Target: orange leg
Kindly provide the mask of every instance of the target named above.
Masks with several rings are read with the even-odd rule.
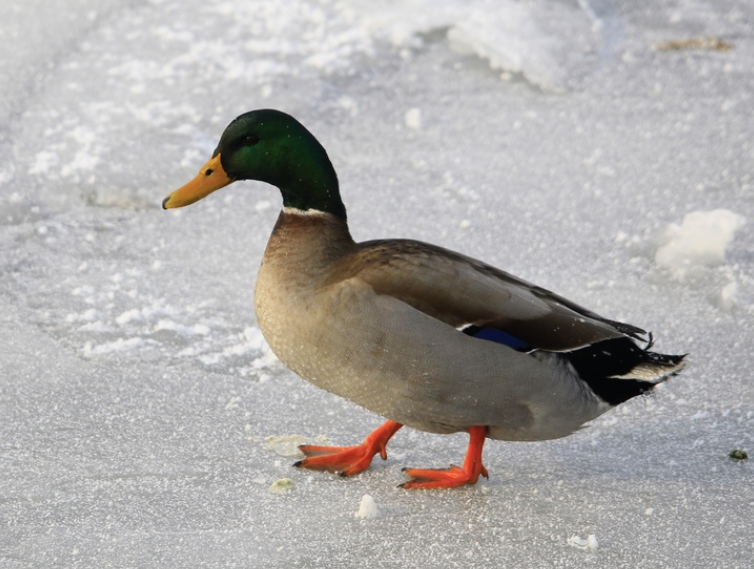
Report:
[[[463,467],[452,466],[448,469],[440,470],[407,468],[403,469],[410,479],[399,487],[411,489],[450,488],[468,484],[475,484],[480,474],[488,479],[488,473],[482,462],[482,452],[487,430],[485,426],[474,426],[469,429],[470,440]]]
[[[336,472],[345,477],[356,474],[368,468],[375,454],[379,453],[383,460],[387,459],[386,445],[390,438],[401,428],[402,424],[389,420],[368,435],[362,444],[350,447],[335,447],[308,445],[301,445],[299,448],[307,457],[297,462],[293,466],[325,471]]]

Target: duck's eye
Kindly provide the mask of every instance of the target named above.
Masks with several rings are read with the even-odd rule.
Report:
[[[251,134],[244,137],[242,143],[243,141],[243,145],[248,146],[252,146],[256,144],[259,140],[259,136],[252,134]]]

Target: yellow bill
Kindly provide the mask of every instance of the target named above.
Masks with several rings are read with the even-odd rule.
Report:
[[[164,209],[184,207],[202,199],[211,193],[235,181],[228,177],[222,166],[219,152],[218,154],[209,160],[200,170],[198,175],[191,181],[177,190],[171,193],[168,197],[163,200],[162,205]]]

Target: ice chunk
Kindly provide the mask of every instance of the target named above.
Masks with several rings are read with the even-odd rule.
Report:
[[[731,312],[738,304],[737,296],[738,290],[738,283],[734,281],[724,286],[720,292],[719,305],[721,309],[727,312]]]
[[[594,534],[589,534],[587,538],[583,539],[575,535],[569,538],[567,542],[569,545],[578,549],[585,550],[593,551],[597,549],[599,544],[597,539]]]
[[[355,513],[355,517],[363,519],[376,519],[382,516],[380,509],[372,496],[365,494],[362,498],[357,512]]]
[[[687,214],[680,225],[670,224],[659,237],[659,245],[655,254],[655,261],[658,266],[668,270],[677,280],[683,280],[703,267],[712,267],[722,264],[725,259],[725,254],[736,233],[745,223],[745,218],[727,209],[718,209],[710,211],[698,211]]]
[[[422,124],[422,119],[421,110],[418,108],[410,108],[405,114],[404,119],[406,126],[412,129],[417,130],[421,128]]]
[[[491,68],[503,71],[507,77],[512,73],[520,73],[530,82],[548,91],[564,91],[571,87],[588,66],[595,42],[594,33],[599,28],[592,12],[581,5],[559,3],[475,0],[467,2],[437,2],[433,0],[414,0],[410,2],[377,6],[372,2],[357,5],[363,12],[364,25],[377,37],[385,37],[396,46],[415,47],[421,34],[447,29],[447,39],[451,48],[461,54],[475,55],[487,61]]]

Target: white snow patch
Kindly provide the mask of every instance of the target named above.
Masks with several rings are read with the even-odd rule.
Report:
[[[267,347],[267,344],[261,331],[259,328],[251,326],[244,329],[240,337],[254,350],[261,350]]]
[[[5,167],[0,167],[0,186],[1,186],[11,181],[14,177],[14,170],[12,166]],[[21,203],[21,195],[15,191],[10,197],[10,203]]]
[[[225,407],[225,410],[231,410],[238,409],[242,400],[241,397],[235,396],[236,397],[231,397],[231,398],[228,402]]]
[[[261,332],[257,327],[246,327],[242,333],[233,335],[233,339],[241,339],[226,347],[221,351],[202,355],[199,359],[205,365],[215,365],[227,358],[232,358],[255,352],[263,352],[262,355],[254,359],[253,365],[255,369],[259,369],[273,365],[277,360],[267,344]],[[198,330],[196,326],[192,327],[193,333],[200,333],[202,327],[200,324]],[[194,352],[185,352],[184,350],[183,355],[194,355]]]
[[[88,341],[83,347],[82,352],[85,357],[89,357],[108,354],[115,352],[125,352],[137,349],[151,342],[149,342],[140,337],[135,337],[126,339],[120,338],[114,341],[96,345]]]
[[[142,320],[143,316],[139,309],[131,309],[121,314],[115,319],[116,323],[122,326],[129,323],[133,321]]]
[[[658,246],[654,258],[657,265],[669,271],[674,278],[682,281],[698,272],[701,268],[717,266],[724,263],[726,251],[731,243],[737,230],[744,226],[745,218],[729,210],[717,209],[710,211],[698,211],[687,214],[680,225],[671,223],[658,238]]]
[[[33,162],[29,168],[28,173],[30,175],[46,174],[53,166],[58,165],[59,159],[57,153],[49,150],[42,150],[37,153]]]
[[[190,326],[180,324],[170,319],[161,319],[154,327],[155,331],[165,330],[175,332],[182,336],[188,337],[198,335],[205,335],[209,334],[210,330],[206,325],[197,324]]]
[[[599,545],[597,538],[594,534],[589,534],[587,538],[583,539],[575,535],[571,537],[567,540],[568,545],[581,550],[593,551],[597,549]]]
[[[376,519],[381,517],[382,513],[376,502],[371,495],[365,494],[361,499],[358,511],[354,514],[356,518],[365,519]]]
[[[113,332],[114,328],[108,325],[102,321],[93,321],[82,325],[77,328],[78,331],[85,332],[108,333]]]
[[[420,108],[411,108],[405,113],[404,120],[406,126],[412,129],[417,130],[421,128],[422,124],[422,116]]]
[[[581,73],[594,40],[593,35],[599,28],[593,14],[582,7],[561,3],[473,0],[466,2],[427,0],[413,0],[406,2],[376,5],[372,2],[356,3],[362,13],[363,23],[377,37],[383,37],[398,47],[413,48],[421,45],[420,34],[447,29],[447,39],[451,48],[461,55],[475,55],[487,61],[492,69],[501,70],[505,80],[512,73],[520,73],[530,82],[546,90],[559,92],[568,89],[575,76]]]
[[[222,360],[223,354],[219,353],[214,353],[212,354],[207,354],[199,356],[199,361],[203,364],[207,366],[211,366],[216,365]],[[180,356],[192,356],[197,353],[193,350],[184,350],[180,352]]]
[[[97,317],[97,310],[93,308],[90,308],[79,314],[69,314],[65,317],[65,321],[70,323],[82,321],[85,322],[93,322]]]
[[[98,139],[96,132],[83,126],[78,126],[68,131],[68,137],[72,139],[74,143],[79,145],[79,150],[77,150],[72,161],[62,167],[60,171],[63,176],[68,177],[72,176],[79,172],[94,170],[100,161],[99,156],[94,152],[98,145],[102,145],[102,141]]]
[[[527,4],[509,3],[508,9],[504,12],[491,13],[487,12],[475,12],[448,31],[448,39],[452,48],[460,54],[475,54],[481,58],[488,60],[491,67],[511,73],[523,73],[534,83],[559,91],[563,79],[558,71],[552,48],[552,41],[541,33],[529,12],[530,8]]]
[[[719,305],[721,309],[727,312],[731,312],[738,304],[738,283],[734,281],[724,286],[720,292]]]

